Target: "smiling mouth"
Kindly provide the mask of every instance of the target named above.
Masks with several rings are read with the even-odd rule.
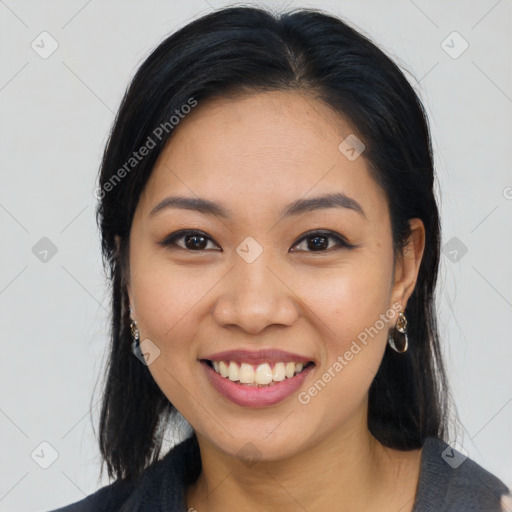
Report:
[[[253,364],[241,361],[213,361],[206,359],[202,359],[201,362],[207,365],[219,375],[233,382],[250,387],[270,387],[292,378],[299,374],[307,368],[316,364],[312,361],[306,363],[289,361],[285,362],[268,362],[260,364]]]

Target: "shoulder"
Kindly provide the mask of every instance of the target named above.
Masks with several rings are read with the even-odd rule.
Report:
[[[163,502],[181,504],[184,499],[184,492],[186,480],[192,478],[198,472],[197,461],[200,460],[198,456],[195,435],[176,445],[161,459],[148,466],[133,482],[116,481],[102,488],[80,500],[49,512],[121,512],[138,509],[142,505],[144,510],[160,510]]]
[[[49,512],[108,512],[118,510],[130,495],[135,487],[124,485],[120,482],[115,482],[102,488],[80,500]]]
[[[441,439],[430,437],[425,442],[423,447],[419,482],[414,512],[426,512],[442,510],[448,512],[502,512],[501,498],[511,492],[502,481],[472,460],[461,450],[456,450]]]

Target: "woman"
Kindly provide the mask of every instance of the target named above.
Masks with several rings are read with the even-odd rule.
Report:
[[[255,8],[228,8],[197,19],[163,41],[141,66],[124,97],[105,152],[100,173],[98,217],[104,256],[112,281],[112,344],[100,425],[100,449],[113,483],[60,511],[246,510],[427,511],[504,510],[504,496],[509,492],[504,483],[448,444],[449,397],[437,328],[434,298],[439,259],[440,231],[429,130],[422,104],[398,67],[367,39],[340,20],[318,11],[304,10],[277,16]],[[182,415],[191,424],[191,435],[158,460],[164,434]]]

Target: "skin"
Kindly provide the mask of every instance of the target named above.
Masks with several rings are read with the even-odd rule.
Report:
[[[241,407],[224,398],[211,386],[198,359],[214,352],[236,348],[278,348],[307,356],[318,363],[298,392],[307,390],[350,346],[356,337],[396,303],[404,310],[415,285],[425,243],[424,227],[420,219],[410,219],[412,234],[407,247],[393,268],[391,225],[385,194],[370,176],[364,154],[350,162],[337,147],[354,129],[322,102],[299,92],[268,92],[228,99],[218,98],[201,103],[176,127],[172,139],[159,157],[136,210],[130,235],[130,262],[128,290],[133,319],[137,321],[141,340],[150,339],[161,353],[148,367],[162,391],[196,430],[204,468],[197,482],[186,490],[187,505],[200,512],[221,510],[264,511],[412,511],[417,485],[422,450],[400,451],[385,448],[367,429],[368,390],[384,354],[389,328],[396,324],[396,314],[369,342],[308,404],[299,403],[296,393],[275,406],[260,408]],[[280,210],[293,200],[341,191],[361,204],[366,217],[348,208],[319,209],[296,217],[281,218]],[[176,194],[213,200],[232,210],[232,218],[223,219],[190,210],[166,209],[151,217],[148,212],[163,198]],[[186,249],[184,237],[174,247],[158,245],[167,235],[182,229],[199,229],[210,238],[202,250]],[[316,229],[334,231],[356,248],[336,247],[336,240],[326,239],[332,248],[315,251],[301,235]],[[253,237],[264,251],[250,264],[235,251],[247,236]],[[257,448],[257,463],[251,465],[243,459],[244,449],[250,441]]]

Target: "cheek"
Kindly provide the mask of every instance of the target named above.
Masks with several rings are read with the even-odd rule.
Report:
[[[359,333],[372,326],[389,307],[391,273],[392,269],[392,261],[387,261],[383,254],[357,257],[335,268],[313,271],[303,274],[299,285],[294,290],[319,319],[326,338],[337,341],[341,346],[357,337]]]
[[[136,305],[139,328],[143,337],[155,340],[161,350],[165,351],[171,348],[174,352],[180,350],[180,346],[187,346],[187,338],[193,335],[193,320],[195,308],[199,307],[206,291],[213,285],[208,277],[200,278],[194,276],[190,269],[186,271],[156,258],[144,258],[139,255],[134,260],[132,266],[132,292]],[[181,340],[180,345],[172,340]]]
[[[391,278],[392,260],[387,260],[384,254],[367,254],[326,273],[323,277],[304,281],[300,292],[315,315],[309,317],[315,319],[317,328],[322,334],[324,348],[320,371],[315,378],[316,386],[310,391],[314,394],[322,390],[323,397],[314,401],[315,414],[340,415],[348,414],[362,404],[372,381],[379,368],[385,350],[388,331],[393,312],[390,308],[389,299],[389,283]],[[344,405],[336,411],[323,411],[322,408],[330,402]]]
[[[190,416],[190,394],[194,384],[194,377],[189,370],[197,364],[196,357],[195,337],[197,332],[197,314],[203,303],[206,291],[213,286],[209,279],[194,278],[189,269],[185,271],[166,262],[156,261],[156,258],[144,260],[140,257],[133,261],[132,291],[137,305],[138,322],[142,340],[149,339],[159,348],[159,355],[148,367],[156,383],[172,404],[181,412]]]
[[[301,403],[307,403],[312,417],[325,420],[325,425],[336,425],[345,420],[365,403],[368,391],[381,363],[386,346],[387,334],[394,311],[389,306],[387,279],[381,277],[387,272],[374,269],[365,274],[349,273],[337,273],[337,278],[329,280],[329,293],[323,292],[321,286],[311,291],[308,297],[317,297],[316,302],[308,304],[318,316],[317,329],[322,333],[324,349],[320,368],[309,388],[305,390]],[[326,404],[337,404],[333,407],[326,407]]]

